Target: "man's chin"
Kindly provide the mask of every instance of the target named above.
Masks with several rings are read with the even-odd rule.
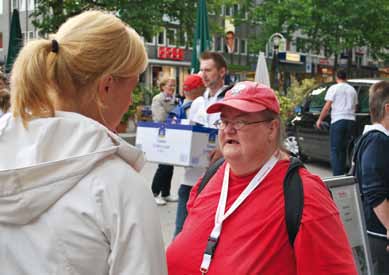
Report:
[[[239,160],[241,155],[239,152],[230,150],[223,150],[223,152],[222,153],[224,158],[227,162]]]

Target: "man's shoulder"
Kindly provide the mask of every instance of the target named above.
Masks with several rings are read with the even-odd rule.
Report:
[[[329,189],[327,187],[320,177],[311,173],[305,169],[300,169],[299,173],[303,184],[304,196],[304,209],[306,209],[304,214],[305,218],[305,221],[310,220],[316,220],[323,217],[339,213],[331,197]]]
[[[196,110],[197,110],[197,109],[202,107],[205,99],[204,96],[201,96],[197,97],[193,102],[192,100],[191,109]]]

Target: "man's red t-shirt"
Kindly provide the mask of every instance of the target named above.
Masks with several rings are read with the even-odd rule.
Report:
[[[207,275],[249,274],[272,275],[320,275],[339,274],[346,275],[357,274],[349,243],[337,210],[324,184],[319,177],[312,175],[304,169],[300,169],[300,175],[303,181],[304,195],[304,206],[303,215],[299,231],[296,237],[293,249],[289,243],[285,220],[283,181],[290,161],[279,161],[263,181],[236,210],[233,214],[224,221],[220,237]],[[169,275],[192,275],[201,274],[200,267],[207,240],[214,225],[215,214],[219,200],[225,165],[225,163],[213,177],[197,198],[198,182],[193,189],[187,206],[188,210],[188,215],[182,231],[167,249],[167,256]],[[243,177],[239,177],[231,173],[226,207],[226,211],[238,197],[256,173]]]

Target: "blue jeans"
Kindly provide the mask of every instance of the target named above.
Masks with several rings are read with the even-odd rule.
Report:
[[[185,185],[181,184],[178,191],[178,200],[176,216],[176,227],[175,231],[174,236],[181,232],[184,223],[187,216],[187,210],[186,205],[188,201],[192,186]]]
[[[346,174],[346,167],[347,149],[350,139],[353,135],[355,126],[355,121],[349,120],[340,120],[330,125],[330,131],[331,163],[332,171],[334,176]]]

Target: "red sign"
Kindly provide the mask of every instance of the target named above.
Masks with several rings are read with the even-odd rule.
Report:
[[[320,58],[319,60],[319,64],[328,65],[329,65],[329,60],[328,59]]]
[[[158,50],[158,58],[161,59],[168,59],[181,61],[184,60],[184,49],[180,48],[164,47],[159,47]]]

